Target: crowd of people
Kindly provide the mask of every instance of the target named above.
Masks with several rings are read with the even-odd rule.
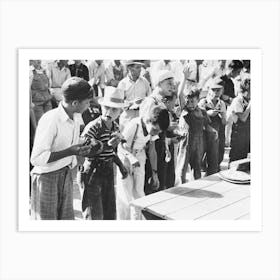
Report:
[[[112,60],[56,60],[52,61],[30,60],[30,146],[31,180],[30,185],[31,207],[31,215],[33,219],[61,220],[74,219],[73,198],[73,181],[71,169],[77,166],[77,177],[82,199],[82,211],[84,219],[95,220],[142,220],[143,214],[130,206],[131,201],[149,194],[185,183],[191,178],[195,180],[218,172],[224,157],[225,146],[230,148],[229,162],[246,158],[250,152],[250,60],[244,60]]]

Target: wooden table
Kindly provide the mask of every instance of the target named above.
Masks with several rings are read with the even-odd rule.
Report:
[[[141,210],[146,219],[159,220],[157,219],[172,220],[233,220],[250,219],[250,185],[233,184],[222,180],[220,178],[217,174],[213,175],[162,191],[155,193],[133,201],[130,205]]]

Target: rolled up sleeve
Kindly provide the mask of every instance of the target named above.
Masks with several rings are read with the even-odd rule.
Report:
[[[36,131],[33,148],[31,156],[31,162],[33,166],[46,166],[50,157],[52,144],[54,140],[56,132],[56,128],[55,124],[42,116],[38,124]]]

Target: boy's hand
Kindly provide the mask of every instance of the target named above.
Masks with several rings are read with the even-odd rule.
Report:
[[[207,113],[208,115],[213,117],[217,115],[219,111],[211,109],[212,110],[208,110]]]
[[[112,148],[116,148],[121,141],[121,138],[117,136],[112,137],[108,142],[108,145],[114,147]]]
[[[188,80],[190,78],[191,72],[189,68],[187,66],[183,71],[184,76],[185,80]]]
[[[74,145],[69,148],[69,151],[71,155],[85,156],[90,152],[91,146],[89,145],[85,145],[84,147],[84,144],[76,144],[78,145]]]
[[[155,172],[152,173],[153,183],[153,190],[158,190],[160,185],[160,184],[157,173]]]

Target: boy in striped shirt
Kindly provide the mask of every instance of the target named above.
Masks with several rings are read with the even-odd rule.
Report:
[[[94,146],[85,161],[81,171],[83,193],[82,204],[82,209],[85,219],[94,220],[112,220],[116,219],[116,203],[114,187],[114,180],[113,161],[118,165],[124,176],[125,176],[126,171],[118,157],[116,156],[115,149],[122,139],[120,134],[118,125],[115,121],[119,116],[124,106],[124,99],[122,91],[116,88],[109,86],[105,88],[105,96],[99,100],[99,104],[101,105],[102,115],[88,124],[83,131],[82,136],[86,142],[91,141]]]

